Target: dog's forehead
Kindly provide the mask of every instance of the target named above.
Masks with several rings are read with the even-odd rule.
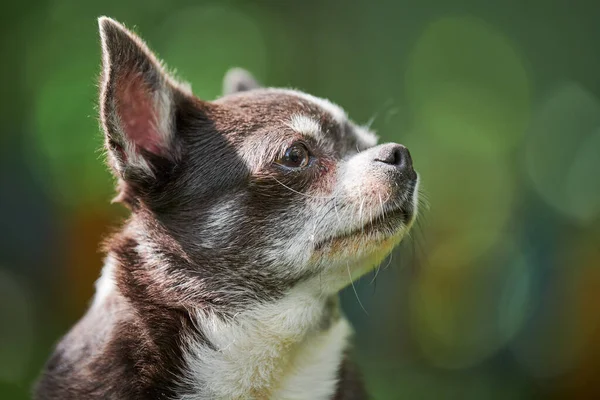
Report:
[[[241,134],[263,128],[275,128],[285,126],[300,134],[314,136],[318,139],[334,136],[345,128],[349,123],[348,118],[343,109],[327,100],[312,96],[302,92],[288,89],[259,89],[226,96],[214,102],[224,108],[222,118],[217,118],[216,125],[230,131],[234,126],[237,133]]]

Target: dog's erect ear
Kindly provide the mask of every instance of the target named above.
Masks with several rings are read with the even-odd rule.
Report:
[[[103,56],[103,68],[100,97],[100,117],[105,132],[109,161],[118,176],[124,179],[131,174],[153,176],[155,171],[152,160],[177,160],[179,146],[175,132],[176,100],[188,95],[187,90],[166,73],[158,60],[140,38],[112,19],[101,16],[99,23]]]
[[[223,87],[223,94],[226,95],[249,90],[255,89],[261,87],[261,86],[251,74],[247,71],[241,68],[231,68],[226,74],[224,78]]]

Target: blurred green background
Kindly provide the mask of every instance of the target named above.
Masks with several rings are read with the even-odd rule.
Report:
[[[358,123],[371,122],[384,141],[397,141],[409,146],[430,205],[422,214],[415,232],[384,264],[377,277],[367,276],[356,285],[365,313],[351,290],[343,293],[344,306],[357,331],[356,354],[375,399],[600,399],[600,14],[600,3],[592,1],[507,0],[501,1],[216,1],[22,1],[2,5],[0,45],[2,84],[0,103],[0,399],[25,399],[53,344],[87,308],[102,262],[99,240],[127,214],[121,207],[108,204],[113,193],[111,177],[104,166],[96,102],[100,56],[96,17],[107,14],[136,29],[183,79],[190,81],[197,96],[209,100],[218,97],[224,72],[231,66],[245,66],[267,85],[297,87],[341,104]]]

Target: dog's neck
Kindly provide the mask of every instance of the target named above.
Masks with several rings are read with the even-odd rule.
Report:
[[[304,282],[294,287],[278,300],[257,303],[231,316],[222,314],[203,307],[188,308],[189,318],[196,329],[182,332],[178,341],[182,347],[181,386],[186,388],[178,398],[189,400],[224,398],[247,398],[250,392],[255,399],[329,399],[335,394],[339,367],[344,355],[350,328],[346,320],[341,316],[337,296],[323,295],[317,282]],[[118,285],[113,284],[122,266],[109,257],[98,286],[93,308],[110,296],[111,291],[120,291]]]

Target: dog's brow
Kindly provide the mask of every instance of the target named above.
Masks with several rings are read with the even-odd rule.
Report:
[[[313,118],[309,116],[301,114],[293,114],[287,124],[291,129],[298,133],[305,135],[310,136],[316,139],[320,139],[322,135],[322,131],[321,126],[319,122]]]

